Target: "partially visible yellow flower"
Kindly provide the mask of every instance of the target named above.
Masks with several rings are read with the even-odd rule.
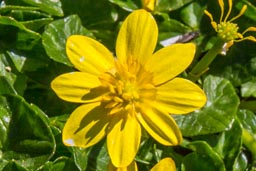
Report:
[[[185,44],[176,44],[164,48],[158,51],[153,54],[157,42],[158,32],[157,25],[152,15],[144,10],[138,10],[131,13],[124,21],[119,32],[116,44],[116,58],[113,57],[111,52],[103,45],[97,41],[91,38],[78,35],[74,35],[68,38],[66,46],[66,52],[71,62],[79,71],[64,74],[59,76],[52,81],[51,86],[58,96],[64,100],[83,104],[73,111],[66,123],[63,130],[63,141],[65,145],[87,148],[97,143],[106,136],[108,152],[112,162],[115,167],[126,167],[132,163],[140,145],[141,133],[141,126],[156,140],[161,144],[170,146],[181,143],[182,136],[178,127],[170,114],[184,114],[200,108],[205,104],[206,100],[205,94],[197,85],[190,81],[182,78],[174,78],[179,74],[185,70],[190,64],[193,59],[195,52],[195,45],[191,43]]]
[[[241,33],[238,32],[239,26],[235,23],[232,22],[243,15],[247,8],[247,5],[244,5],[238,15],[234,17],[229,20],[228,19],[230,15],[232,8],[232,0],[228,0],[229,7],[226,15],[224,18],[224,4],[223,0],[218,0],[219,5],[221,10],[221,14],[220,18],[219,23],[213,20],[211,13],[206,10],[204,11],[206,15],[210,18],[211,22],[211,24],[217,33],[218,37],[225,41],[226,43],[225,48],[231,47],[230,46],[234,43],[232,42],[237,42],[242,41],[247,39],[248,40],[255,41],[256,43],[256,38],[252,36],[248,36],[244,37],[245,34],[250,31],[256,31],[256,27],[250,27],[243,32]]]
[[[175,163],[172,158],[168,158],[170,157],[166,158],[165,158],[159,161],[150,171],[176,171],[176,167]],[[135,161],[134,161],[127,167],[121,168],[117,168],[110,163],[108,167],[108,171],[138,171],[138,169]]]
[[[157,2],[157,0],[141,0],[143,8],[149,11],[154,11],[155,6]]]

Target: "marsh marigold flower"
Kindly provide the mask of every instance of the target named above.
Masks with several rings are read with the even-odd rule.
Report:
[[[256,42],[256,38],[252,36],[246,36],[244,37],[245,34],[250,31],[256,31],[256,27],[251,27],[247,28],[244,32],[240,33],[238,31],[239,28],[237,24],[232,22],[241,16],[243,15],[247,8],[247,5],[244,5],[241,10],[239,14],[229,20],[228,19],[231,13],[232,7],[232,0],[228,0],[228,4],[229,6],[228,11],[225,17],[224,16],[224,1],[222,0],[218,0],[219,5],[221,10],[221,13],[219,23],[213,20],[211,13],[206,10],[204,11],[206,15],[210,18],[212,27],[214,28],[217,33],[218,37],[222,39],[222,40],[226,42],[226,48],[227,48],[233,45],[233,42],[237,42],[245,40],[250,40]]]
[[[163,145],[176,145],[180,143],[182,139],[179,129],[170,114],[184,114],[200,108],[205,104],[206,98],[204,92],[195,84],[188,80],[181,78],[174,78],[179,74],[185,70],[190,64],[193,58],[195,51],[195,45],[191,43],[183,44],[176,44],[164,48],[153,54],[156,45],[158,34],[157,24],[151,14],[143,10],[137,10],[130,14],[123,23],[119,32],[116,43],[116,59],[107,48],[97,41],[88,37],[77,35],[70,36],[67,41],[66,46],[67,55],[74,66],[78,71],[64,74],[59,76],[52,81],[51,86],[58,96],[64,100],[83,104],[74,110],[64,126],[63,133],[63,141],[65,145],[82,147],[86,148],[95,144],[105,137],[107,142],[107,148],[112,162],[115,167],[126,167],[132,162],[138,150],[140,142],[142,127],[156,140]]]
[[[176,169],[175,162],[171,159],[173,158],[166,157],[168,158],[165,158],[159,161],[150,171],[176,171]],[[121,168],[117,168],[110,163],[108,167],[108,171],[138,171],[138,169],[135,161],[134,161],[127,167]]]

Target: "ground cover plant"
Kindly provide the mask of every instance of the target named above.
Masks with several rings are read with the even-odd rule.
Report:
[[[7,171],[163,171],[196,171],[200,170],[215,171],[256,171],[256,17],[256,2],[251,0],[210,0],[102,0],[98,2],[91,0],[0,0],[0,170]]]

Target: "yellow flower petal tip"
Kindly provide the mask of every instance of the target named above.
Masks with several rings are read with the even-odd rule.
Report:
[[[157,1],[158,0],[141,0],[143,8],[146,10],[150,11],[148,12],[154,11]]]
[[[106,136],[108,152],[114,167],[119,167],[124,168],[130,165],[134,159],[139,148],[141,135],[141,126],[155,139],[160,143],[167,145],[176,145],[180,143],[182,138],[179,128],[170,114],[177,114],[186,113],[200,108],[204,102],[202,90],[195,84],[187,80],[176,77],[188,67],[193,59],[195,52],[195,45],[191,43],[183,44],[177,44],[166,47],[154,53],[158,35],[158,30],[156,22],[151,14],[144,10],[136,10],[129,15],[125,20],[119,31],[116,46],[116,50],[117,58],[113,57],[111,52],[103,45],[97,41],[88,37],[77,35],[72,36],[67,40],[66,49],[68,57],[74,66],[78,71],[61,75],[52,81],[52,87],[58,96],[64,100],[83,104],[75,109],[68,119],[64,127],[62,136],[64,144],[68,146],[75,146],[86,148],[96,144]]]
[[[159,161],[150,171],[176,171],[176,167],[175,163],[172,158],[168,157],[166,158],[165,158]],[[110,162],[108,166],[108,171],[138,171],[137,165],[135,161],[133,161],[129,166],[125,167],[116,167]]]
[[[221,10],[221,14],[220,18],[219,23],[218,23],[214,21],[212,16],[211,13],[206,10],[205,9],[205,14],[210,18],[211,22],[211,23],[213,27],[217,33],[218,37],[220,38],[227,43],[231,41],[239,42],[247,39],[248,40],[252,40],[253,42],[253,39],[247,37],[251,37],[253,36],[248,36],[244,37],[245,33],[246,33],[249,31],[256,31],[254,30],[247,29],[242,33],[238,33],[239,27],[236,23],[232,22],[242,16],[245,12],[247,8],[247,5],[244,5],[240,11],[239,14],[229,20],[228,19],[231,13],[233,3],[232,0],[228,0],[228,3],[229,7],[226,16],[224,16],[224,4],[223,0],[218,0],[219,5]]]
[[[176,166],[174,161],[172,160],[174,159],[167,157],[169,158],[165,158],[159,161],[150,171],[176,171]]]

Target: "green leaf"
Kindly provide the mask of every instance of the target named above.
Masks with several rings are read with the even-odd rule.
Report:
[[[183,160],[182,167],[182,171],[197,171],[201,170],[214,171],[226,171],[224,164],[221,158],[206,142],[202,141],[193,141],[195,142],[187,143],[185,142],[183,145],[184,147],[192,150],[193,152],[185,156]]]
[[[243,142],[244,144],[249,150],[251,153],[253,162],[252,160],[251,164],[252,162],[255,166],[256,160],[256,124],[256,117],[254,113],[248,110],[240,110],[237,115],[239,119],[243,126]]]
[[[61,1],[59,0],[6,0],[6,4],[9,5],[27,6],[29,6],[26,4],[37,7],[42,11],[46,12],[52,15],[59,16],[63,16],[62,5]]]
[[[40,19],[37,19],[29,21],[23,22],[21,22],[25,27],[29,29],[34,31],[38,31],[40,29],[44,26],[48,24],[53,21],[53,18],[44,18]]]
[[[228,80],[218,77],[212,76],[208,76],[204,81],[203,88],[207,96],[207,102],[205,106],[200,110],[191,113],[186,115],[174,115],[175,118],[184,136],[191,136],[207,134],[215,133],[223,131],[230,129],[235,118],[239,102],[239,99],[232,85]]]
[[[40,44],[39,44],[29,51],[25,51],[13,49],[8,50],[7,53],[12,61],[15,67],[19,72],[30,71],[35,71],[40,68],[46,67],[46,66],[50,64],[48,63],[50,60],[46,54],[42,45]],[[36,57],[35,55],[36,53]]]
[[[142,7],[140,3],[140,1],[136,0],[110,0],[108,1],[119,6],[125,10],[129,11],[133,11],[134,10],[139,9],[139,7]]]
[[[73,158],[76,165],[79,169],[81,171],[86,170],[87,166],[88,158],[88,150],[83,148],[73,147],[72,150]]]
[[[17,163],[13,161],[11,161],[1,170],[4,171],[29,171],[29,170],[23,167]]]
[[[105,140],[102,140],[101,142],[93,146],[90,150],[88,154],[88,161],[87,166],[88,166],[86,171],[105,171],[108,169],[106,169],[108,165],[109,161],[109,157],[107,151],[106,145],[105,142],[104,144]]]
[[[9,46],[10,42],[13,43],[15,42],[17,48],[20,49],[24,49],[29,50],[38,42],[41,37],[41,35],[33,31],[28,29],[22,24],[11,17],[1,16],[0,17],[0,36],[4,36],[3,37],[0,41],[0,45],[3,44],[2,46],[7,47]]]
[[[74,161],[73,162],[70,158],[63,156],[58,158],[53,162],[48,162],[42,167],[37,171],[79,171],[77,167],[75,166]]]
[[[8,95],[6,96],[0,96],[0,109],[2,110],[0,113],[1,122],[1,126],[0,126],[3,137],[1,140],[1,145],[0,152],[2,156],[2,160],[7,161],[14,161],[23,167],[34,170],[43,164],[53,156],[55,149],[55,141],[53,135],[49,126],[48,120],[45,114],[38,108],[32,106],[26,102],[23,98],[16,95]]]
[[[7,15],[13,10],[29,11],[32,11],[40,9],[36,7],[27,6],[23,6],[7,5],[3,5],[5,6],[1,6],[0,10],[0,14],[3,15]]]
[[[160,14],[155,15],[155,16],[156,19],[162,21],[158,24],[159,32],[159,40],[163,40],[168,39],[171,37],[179,35],[192,31],[191,28],[190,28],[179,21],[174,19],[171,19],[168,14],[162,13]]]
[[[0,95],[5,94],[16,94],[16,92],[14,88],[13,87],[4,76],[0,76]]]
[[[41,10],[48,13],[52,15],[59,16],[63,16],[62,5],[60,0],[53,0],[55,1],[51,0],[23,0],[24,2],[29,4],[35,6],[39,7],[40,9]]]
[[[248,170],[246,169],[248,164],[248,160],[245,154],[243,153],[245,152],[241,152],[235,162],[233,166],[233,171],[239,171]]]
[[[72,65],[68,59],[65,49],[66,45],[66,41],[69,36],[76,34],[88,36],[92,36],[91,32],[90,32],[82,26],[80,19],[77,15],[73,15],[63,19],[57,20],[49,24],[44,32],[42,37],[43,45],[46,51],[46,52],[50,58],[56,61],[69,66],[73,66]]]
[[[204,9],[198,2],[195,2],[191,3],[181,10],[181,17],[184,23],[191,27],[195,30],[197,30],[199,29],[199,25],[202,18],[204,14]]]
[[[256,135],[256,117],[254,113],[248,110],[239,110],[237,114],[238,118],[242,124],[244,129],[248,130],[251,134]]]
[[[158,0],[156,7],[155,11],[156,10],[157,11],[167,12],[175,10],[183,6],[192,1],[193,0],[170,0],[172,1],[168,0]]]
[[[217,144],[214,148],[224,159],[225,165],[227,171],[232,170],[234,169],[233,166],[236,160],[238,160],[238,158],[242,149],[242,128],[240,124],[236,119],[234,123],[233,123],[232,127],[229,131],[225,131],[220,134],[220,136],[219,140]]]
[[[95,1],[89,0],[84,0],[80,1],[76,0],[62,0],[63,10],[66,16],[68,15],[77,14],[81,19],[82,23],[86,28],[91,29],[106,29],[113,30],[113,23],[117,21],[119,18],[118,14],[112,4],[107,0],[101,0],[100,3],[95,3]]]
[[[251,80],[253,81],[249,81],[241,85],[241,93],[242,97],[256,97],[256,85],[255,87],[256,83],[256,80]]]

